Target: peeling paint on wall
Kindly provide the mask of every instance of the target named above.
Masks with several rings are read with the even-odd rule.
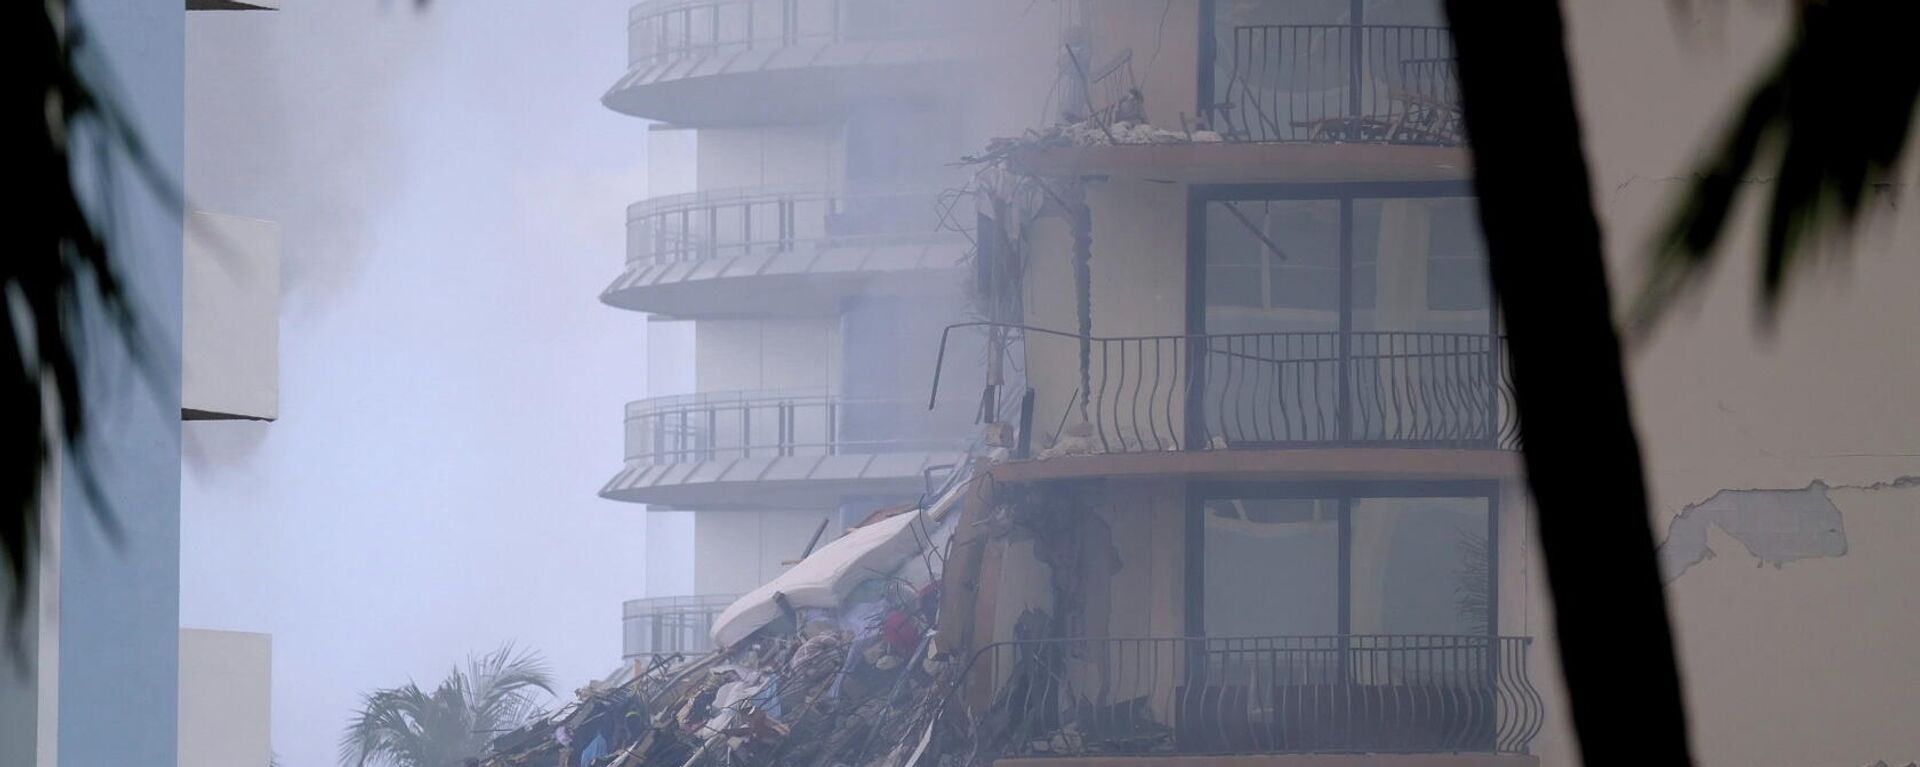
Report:
[[[1722,490],[1700,503],[1687,506],[1669,525],[1667,536],[1657,551],[1664,579],[1670,583],[1694,565],[1716,555],[1708,546],[1708,528],[1718,527],[1739,542],[1758,560],[1778,567],[1799,559],[1843,556],[1848,550],[1841,513],[1828,497],[1829,486],[1817,480],[1805,488],[1781,490]]]
[[[1920,488],[1920,475],[1904,475],[1879,482],[1830,485],[1818,479],[1801,489],[1723,489],[1702,502],[1689,505],[1669,524],[1667,537],[1657,550],[1664,581],[1671,582],[1694,565],[1716,555],[1707,545],[1708,528],[1718,527],[1743,545],[1761,563],[1779,567],[1788,562],[1815,557],[1836,557],[1846,555],[1848,548],[1841,513],[1828,497],[1832,490],[1868,492]]]

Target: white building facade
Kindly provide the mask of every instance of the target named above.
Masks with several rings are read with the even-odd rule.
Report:
[[[913,501],[961,457],[974,412],[964,405],[928,411],[927,394],[941,330],[967,318],[964,267],[974,210],[954,193],[966,176],[951,162],[981,143],[963,84],[984,9],[956,3],[810,0],[648,0],[634,7],[628,20],[630,69],[602,100],[615,111],[658,122],[649,133],[650,195],[628,208],[626,267],[600,297],[611,306],[652,315],[652,396],[627,405],[625,463],[600,493],[609,499],[647,504],[650,512],[692,512],[692,555],[660,547],[684,545],[684,536],[656,536],[650,561],[692,562],[691,593],[656,593],[626,605],[628,657],[703,646],[706,621],[733,595],[752,589],[879,507]]]

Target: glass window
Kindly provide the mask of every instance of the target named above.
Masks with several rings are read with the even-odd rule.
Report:
[[[1316,498],[1280,498],[1251,495],[1206,499],[1202,504],[1200,611],[1199,629],[1209,637],[1360,635],[1488,635],[1493,629],[1494,569],[1487,541],[1493,504],[1489,495],[1463,494],[1404,496],[1373,494],[1356,485],[1351,495],[1335,491]],[[1341,528],[1343,514],[1347,529],[1344,553]]]
[[[1490,569],[1487,545],[1489,503],[1486,498],[1363,498],[1351,500],[1350,631],[1356,634],[1484,634],[1489,632]]]
[[[1360,331],[1404,331],[1486,333],[1489,327],[1491,300],[1486,273],[1486,256],[1473,199],[1468,197],[1358,199],[1353,202],[1354,277],[1352,294],[1353,328]]]
[[[1206,274],[1207,282],[1207,327],[1209,333],[1318,331],[1337,330],[1339,318],[1340,205],[1336,200],[1240,200],[1210,202],[1207,206]]]
[[[1338,502],[1334,499],[1213,499],[1204,503],[1203,537],[1203,632],[1216,637],[1336,634],[1339,630],[1339,591],[1337,573],[1339,558]]]

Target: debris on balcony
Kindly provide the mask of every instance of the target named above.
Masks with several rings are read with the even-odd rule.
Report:
[[[1056,125],[1037,130],[1029,129],[1018,137],[1002,137],[991,140],[983,154],[962,159],[970,163],[987,163],[1018,151],[1078,147],[1136,145],[1220,143],[1223,135],[1210,130],[1173,130],[1142,122],[1120,121],[1109,124],[1090,119],[1073,123]]]
[[[1131,88],[1112,105],[1093,111],[1091,116],[1074,114],[1053,125],[1038,129],[1027,129],[1019,137],[992,138],[983,154],[962,158],[969,164],[995,165],[1018,152],[1065,148],[1134,145],[1221,143],[1225,138],[1221,133],[1208,129],[1202,121],[1188,124],[1184,114],[1179,129],[1157,126],[1147,121],[1144,109],[1144,97],[1138,88]]]

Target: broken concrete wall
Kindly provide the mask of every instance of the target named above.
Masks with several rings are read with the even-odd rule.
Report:
[[[1780,567],[1789,562],[1815,557],[1838,557],[1847,554],[1847,539],[1840,510],[1834,506],[1825,483],[1817,481],[1804,488],[1787,490],[1722,490],[1701,503],[1688,506],[1671,520],[1658,550],[1663,579],[1671,581],[1681,576],[1689,568],[1716,555],[1709,543],[1709,529],[1725,533],[1762,563]]]
[[[1756,326],[1760,216],[1775,186],[1769,170],[1751,176],[1712,273],[1656,330],[1628,349],[1629,383],[1654,513],[1650,525],[1668,563],[1688,565],[1668,585],[1698,765],[1719,766],[1902,763],[1920,755],[1912,724],[1920,719],[1920,662],[1911,647],[1920,632],[1920,492],[1911,489],[1843,490],[1844,485],[1870,485],[1920,471],[1920,359],[1911,328],[1919,327],[1920,219],[1893,201],[1898,188],[1867,198],[1869,225],[1857,238],[1820,242],[1796,273],[1772,332]],[[1640,290],[1649,245],[1692,180],[1693,161],[1715,138],[1751,82],[1772,61],[1788,31],[1786,7],[1736,3],[1690,5],[1678,15],[1661,3],[1568,3],[1568,39],[1616,306],[1627,307]],[[1913,180],[1910,168],[1894,178],[1903,187]]]
[[[1703,764],[1730,764],[1766,749],[1765,762],[1788,764],[1866,762],[1885,754],[1902,761],[1920,753],[1907,724],[1920,717],[1920,661],[1913,638],[1920,635],[1920,599],[1912,585],[1920,579],[1920,489],[1890,483],[1817,483],[1797,489],[1721,491],[1670,519],[1662,560],[1687,564],[1668,585],[1700,756]]]
[[[1093,212],[1090,274],[1091,334],[1097,337],[1176,336],[1186,333],[1185,185],[1116,180],[1090,183],[1084,187],[1085,199]],[[1136,397],[1150,401],[1130,413],[1110,409],[1106,415],[1113,447],[1179,436],[1184,427],[1184,409],[1166,399],[1183,387],[1185,361],[1179,348],[1171,339],[1157,347],[1147,344],[1109,348],[1108,359],[1091,359],[1089,388],[1098,393],[1104,385],[1109,392],[1150,386],[1161,394]],[[1050,214],[1036,221],[1029,239],[1031,250],[1024,283],[1025,324],[1071,334],[1079,332],[1071,231],[1065,218]],[[1080,386],[1078,341],[1072,338],[1048,338],[1028,335],[1025,359],[1029,385],[1036,389],[1035,429],[1050,439],[1063,422],[1070,425],[1080,420],[1075,395]],[[1035,443],[1045,448],[1047,438]]]

